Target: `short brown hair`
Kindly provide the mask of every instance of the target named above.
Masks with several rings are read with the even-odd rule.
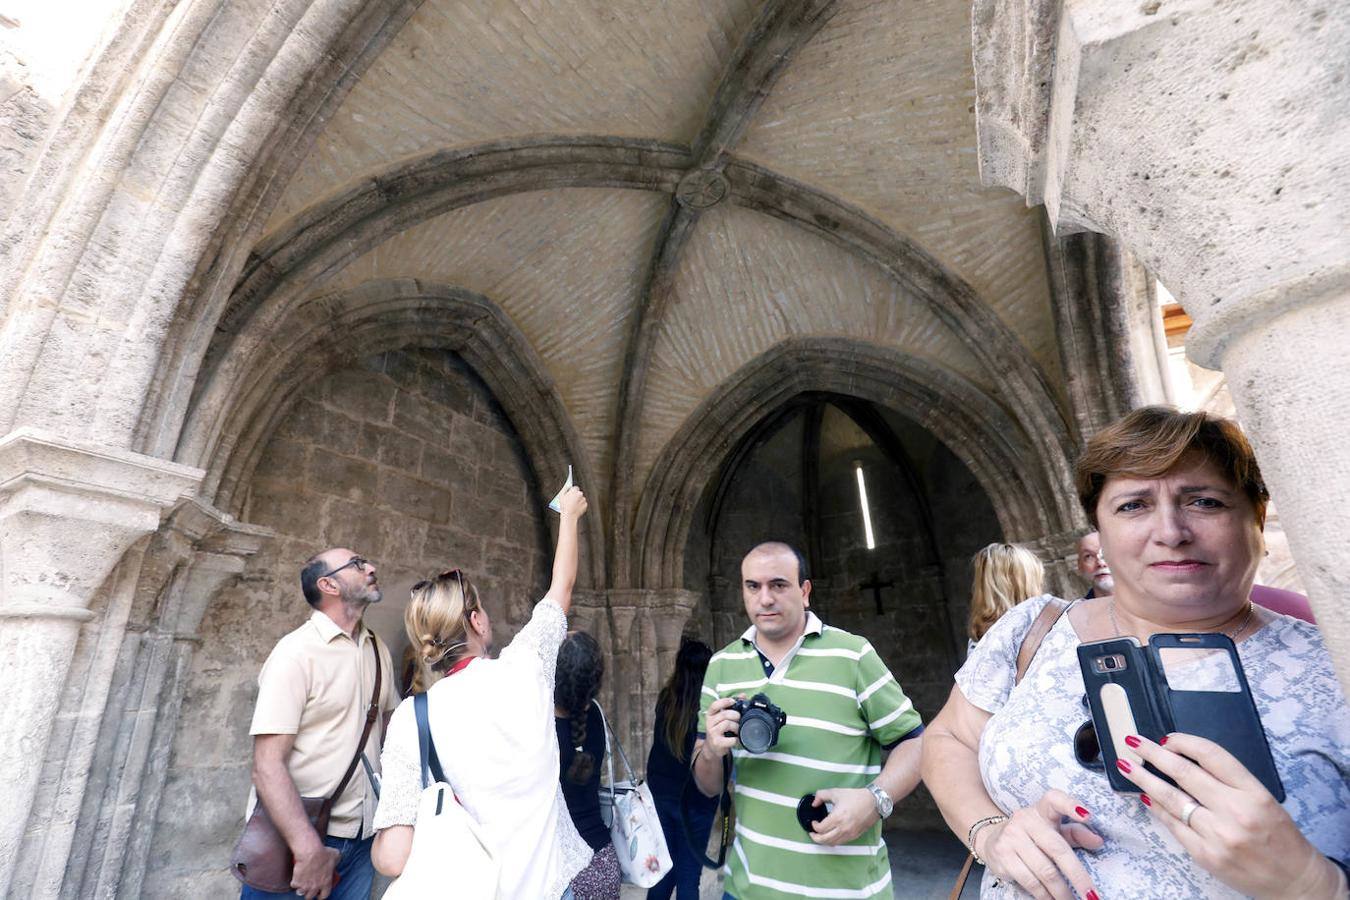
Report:
[[[1251,446],[1235,421],[1202,412],[1183,413],[1171,406],[1145,406],[1133,411],[1100,431],[1090,439],[1076,466],[1075,481],[1081,505],[1093,527],[1097,527],[1097,505],[1106,481],[1112,477],[1155,478],[1170,472],[1189,456],[1197,456],[1211,463],[1249,498],[1255,511],[1257,524],[1263,527],[1269,496]]]

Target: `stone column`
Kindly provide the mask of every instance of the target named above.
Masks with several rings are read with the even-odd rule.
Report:
[[[685,625],[700,597],[699,593],[680,589],[625,589],[608,591],[608,596],[614,627],[614,665],[610,680],[615,686],[616,728],[625,744],[631,762],[639,771],[644,766],[652,735],[655,704],[660,690],[671,669]]]
[[[1188,352],[1198,364],[1223,368],[1241,421],[1253,442],[1267,485],[1279,504],[1280,516],[1317,618],[1346,693],[1350,697],[1350,532],[1345,528],[1350,499],[1350,355],[1346,342],[1350,331],[1350,270],[1347,266],[1323,283],[1306,285],[1307,291],[1282,287],[1280,298],[1253,297],[1248,303],[1233,307],[1235,321],[1213,316],[1197,321],[1188,339]]]
[[[0,710],[0,759],[6,760],[7,772],[0,795],[5,814],[0,820],[0,896],[6,895],[32,805],[59,702],[81,625],[92,617],[90,602],[132,543],[158,528],[161,512],[195,487],[204,473],[195,469],[132,453],[62,440],[23,428],[0,439],[0,657],[6,659],[9,689]]]
[[[243,573],[249,557],[256,553],[271,534],[194,500],[180,504],[148,548],[134,608],[121,644],[122,650],[87,789],[62,884],[61,897],[79,898],[139,896],[183,699],[202,617],[220,591]]]
[[[1011,188],[1045,209],[1057,233],[1091,230],[1116,238],[1168,287],[1194,321],[1186,348],[1193,361],[1225,371],[1239,416],[1254,444],[1342,682],[1350,693],[1350,537],[1343,526],[1350,495],[1350,443],[1345,437],[1350,411],[1350,376],[1343,336],[1350,331],[1350,172],[1343,160],[1350,139],[1350,80],[1343,77],[1344,48],[1350,44],[1350,6],[1281,0],[1159,0],[1125,4],[1110,0],[974,0],[974,31],[979,155],[983,181]]]

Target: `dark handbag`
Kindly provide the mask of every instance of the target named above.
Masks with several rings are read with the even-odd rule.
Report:
[[[231,855],[230,869],[239,881],[258,890],[277,893],[292,893],[293,853],[268,813],[260,796]],[[355,754],[335,791],[328,797],[300,797],[307,818],[321,838],[326,835],[333,802],[341,796],[355,771],[378,714],[382,681],[377,642],[372,631],[371,644],[375,659],[374,689],[367,712],[365,724]]]

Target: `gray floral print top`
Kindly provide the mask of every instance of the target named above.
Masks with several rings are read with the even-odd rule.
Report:
[[[1026,600],[1001,618],[976,646],[955,679],[968,702],[993,714],[980,737],[979,762],[985,787],[996,804],[1007,813],[1031,805],[1052,787],[1070,794],[1092,812],[1091,825],[1106,840],[1103,850],[1075,851],[1104,897],[1197,898],[1233,898],[1242,896],[1196,865],[1166,829],[1153,819],[1134,794],[1115,794],[1103,773],[1082,768],[1073,755],[1072,735],[1088,717],[1081,700],[1085,691],[1076,655],[1079,640],[1066,614],[1047,635],[1021,683],[1014,686],[1016,658],[1026,632],[1051,597],[1043,596]],[[1237,647],[1287,796],[1284,806],[1306,837],[1325,855],[1350,863],[1350,713],[1317,627],[1293,618],[1278,616]],[[1000,884],[986,871],[980,896],[1006,898],[1030,896],[1014,885]]]

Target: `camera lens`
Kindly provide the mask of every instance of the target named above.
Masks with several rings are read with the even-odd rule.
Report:
[[[762,712],[755,710],[746,714],[742,720],[739,734],[740,740],[745,749],[752,753],[762,753],[766,751],[773,745],[775,736],[772,724]]]

